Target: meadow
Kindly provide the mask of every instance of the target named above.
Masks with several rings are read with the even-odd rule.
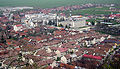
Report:
[[[79,5],[89,3],[101,4],[99,3],[105,4],[103,3],[112,4],[110,3],[120,4],[120,1],[118,0],[0,0],[0,7],[8,7],[23,6],[29,6],[33,7],[46,8],[51,8],[61,6],[75,5]]]
[[[73,10],[71,13],[73,15],[78,15],[76,14],[85,15],[85,14],[92,15],[96,15],[101,14],[110,15],[111,13],[111,11],[103,11],[105,10],[109,10],[109,7],[104,7],[100,8],[89,8],[85,9]],[[69,15],[70,14],[70,11],[63,11],[58,13],[64,13]],[[116,11],[112,12],[113,14],[120,13],[120,12]]]

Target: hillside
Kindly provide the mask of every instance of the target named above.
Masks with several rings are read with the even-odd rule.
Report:
[[[107,3],[108,4],[113,3],[120,4],[120,1],[118,0],[0,0],[0,7],[1,7],[5,6],[3,7],[8,6],[30,6],[44,8],[49,8],[61,6],[74,5],[78,5],[88,3],[98,3],[96,4],[101,3]]]

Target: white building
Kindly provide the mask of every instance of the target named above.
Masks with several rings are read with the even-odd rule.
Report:
[[[23,26],[20,24],[16,25],[13,26],[13,27],[15,31],[22,31]]]
[[[76,16],[71,16],[71,17],[64,21],[58,23],[61,24],[65,27],[66,25],[72,27],[81,27],[86,26],[86,19],[88,18],[84,17]]]
[[[34,28],[34,27],[38,26],[38,24],[33,22],[32,22],[31,18],[30,20],[25,20],[25,24],[30,27]]]
[[[42,25],[46,25],[47,24],[51,21],[53,23],[57,23],[58,21],[58,20],[66,18],[63,16],[59,16],[56,14],[50,14],[52,13],[46,14],[41,13],[37,14],[27,14],[25,15],[25,19],[23,19],[23,23],[24,22],[28,21],[29,24],[30,22],[33,23],[31,22],[37,23]],[[56,20],[57,18],[57,22]]]

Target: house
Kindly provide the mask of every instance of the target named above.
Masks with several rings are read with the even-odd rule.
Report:
[[[16,31],[22,31],[23,29],[22,30],[23,26],[22,24],[17,24],[19,25],[14,25],[13,27],[15,32]]]
[[[67,64],[67,60],[65,56],[64,56],[62,57],[61,58],[61,63],[63,63]]]

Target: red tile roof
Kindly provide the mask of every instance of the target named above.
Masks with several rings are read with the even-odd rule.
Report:
[[[65,48],[60,48],[56,49],[59,50],[61,52],[65,52],[69,49]]]
[[[102,60],[102,57],[101,56],[97,56],[89,55],[84,54],[83,57],[95,59],[100,60]]]
[[[18,27],[23,26],[21,24],[17,24],[19,25],[15,25]]]

